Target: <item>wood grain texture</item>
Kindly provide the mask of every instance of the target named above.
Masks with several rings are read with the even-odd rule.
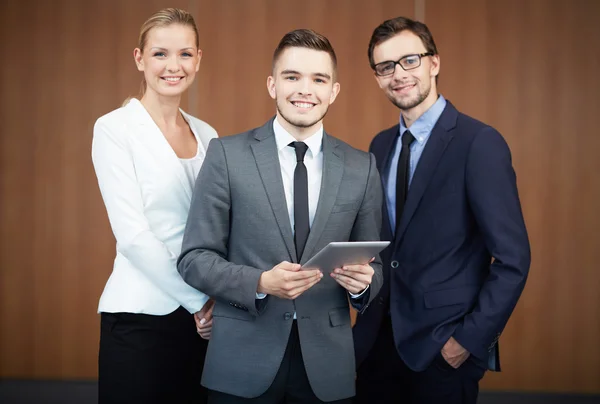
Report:
[[[592,207],[600,205],[600,182],[593,177],[600,169],[600,141],[594,115],[598,113],[600,30],[596,20],[600,12],[600,2],[582,0],[567,2],[556,0],[499,1],[489,0],[426,0],[426,22],[432,31],[441,55],[440,91],[462,111],[495,127],[504,135],[511,149],[523,208],[532,247],[532,263],[530,276],[522,297],[500,340],[502,373],[486,375],[481,388],[600,393],[600,294],[600,274],[593,263],[593,254],[599,248],[597,230],[600,226],[600,217]]]
[[[137,95],[141,78],[131,58],[143,20],[162,7],[173,6],[191,10],[198,24],[203,57],[200,72],[183,105],[189,112],[212,124],[223,137],[261,125],[274,114],[274,105],[266,90],[266,79],[270,72],[272,53],[282,35],[295,28],[311,28],[329,37],[338,55],[341,92],[325,120],[325,130],[365,151],[375,133],[398,122],[398,112],[378,89],[367,61],[367,44],[373,29],[385,19],[400,15],[415,16],[415,0],[308,0],[302,3],[272,0],[126,0],[55,1],[7,0],[0,2],[0,32],[8,59],[0,68],[0,374],[0,378],[48,378],[67,379],[96,377],[99,319],[96,313],[98,299],[112,268],[115,246],[89,156],[94,120],[120,105],[127,96]],[[545,0],[421,0],[422,12],[435,37],[442,59],[440,83],[442,93],[464,112],[497,128],[505,137],[511,148],[533,253],[532,273],[522,298],[500,341],[504,372],[485,376],[483,389],[600,392],[600,276],[593,263],[598,244],[600,190],[598,153],[600,146],[594,119],[600,110],[597,94],[600,90],[600,29],[595,20],[600,13],[600,2]]]
[[[118,107],[127,96],[137,94],[141,77],[135,68],[132,56],[141,23],[152,13],[167,4],[185,8],[189,1],[93,1],[59,0],[51,2],[8,0],[0,4],[0,23],[3,41],[11,60],[0,68],[0,112],[2,119],[0,142],[0,318],[2,322],[0,334],[0,378],[90,378],[96,376],[99,324],[96,312],[98,299],[111,270],[115,252],[115,245],[98,188],[90,157],[93,124],[98,117]]]

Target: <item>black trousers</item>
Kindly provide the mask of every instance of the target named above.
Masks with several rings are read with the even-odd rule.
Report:
[[[258,397],[249,399],[210,390],[208,404],[319,404],[324,403],[315,396],[310,385],[307,377],[301,352],[298,330],[296,320],[294,320],[291,333],[281,365],[272,384],[267,391]],[[351,404],[353,399],[349,399],[337,400],[329,403],[336,404]]]
[[[357,394],[355,398],[355,404],[369,404],[373,403],[382,404],[392,403],[407,404],[476,404],[479,388],[479,382],[486,371],[469,358],[457,369],[449,365],[439,353],[435,359],[429,367],[421,372],[415,372],[408,368],[397,353],[393,339],[391,319],[386,317],[379,332],[378,337],[369,355],[361,365],[357,373]]]
[[[102,313],[99,359],[99,404],[132,404],[136,403],[153,404],[175,403],[180,404],[201,404],[207,402],[207,390],[201,386],[201,375],[208,343],[197,334],[193,316],[180,306],[176,311],[164,316],[126,313]]]

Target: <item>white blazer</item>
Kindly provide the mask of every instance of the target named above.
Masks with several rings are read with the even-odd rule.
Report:
[[[138,99],[132,99],[128,104],[101,117],[95,122],[92,146],[92,158],[102,196],[116,241],[116,256],[113,269],[100,299],[98,312],[124,312],[163,315],[173,312],[181,305],[191,313],[200,310],[208,299],[206,295],[185,283],[177,271],[176,260],[181,251],[182,241],[193,190],[187,178],[182,164],[162,133]],[[211,139],[217,137],[217,133],[210,125],[181,111],[198,141],[200,154],[204,155]]]

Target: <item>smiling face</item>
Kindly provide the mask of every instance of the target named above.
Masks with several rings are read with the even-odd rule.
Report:
[[[179,97],[192,83],[199,68],[202,53],[196,46],[197,40],[195,32],[191,27],[180,24],[172,24],[167,26],[152,28],[148,33],[147,39],[143,50],[136,48],[133,53],[138,69],[144,73],[146,84],[146,94],[152,94],[165,97]]]
[[[294,136],[303,138],[312,134],[318,129],[330,106],[334,101],[340,89],[339,83],[335,82],[333,61],[327,52],[300,47],[288,47],[279,56],[274,65],[273,74],[267,78],[267,87],[270,95],[276,102],[278,120],[287,131]]]
[[[404,112],[416,112],[419,116],[435,103],[438,97],[435,79],[439,72],[440,65],[439,56],[435,55],[421,57],[421,65],[417,68],[406,71],[400,66],[396,65],[393,74],[383,77],[375,75],[377,83],[394,105]],[[375,65],[385,61],[397,61],[404,56],[424,53],[428,52],[421,39],[409,30],[405,30],[377,45],[373,50],[373,61]]]

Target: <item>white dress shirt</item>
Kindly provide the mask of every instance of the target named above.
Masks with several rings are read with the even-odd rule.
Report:
[[[273,120],[273,127],[277,148],[288,212],[291,228],[294,229],[294,173],[297,163],[295,149],[289,145],[293,142],[297,141],[278,121],[278,116]],[[323,139],[323,126],[321,125],[316,132],[303,141],[308,147],[304,160],[307,171],[308,185],[309,225],[312,227],[319,199],[322,179],[323,161],[322,143]],[[350,294],[351,298],[359,298],[368,287],[358,295]],[[262,299],[267,295],[257,293],[257,298]]]
[[[288,144],[298,141],[293,136],[286,131],[276,118],[273,123],[273,127],[274,131],[285,194],[289,217],[292,229],[294,229],[294,173],[297,163],[295,149]],[[323,159],[322,145],[323,135],[323,126],[320,126],[318,130],[303,142],[309,147],[304,158],[304,163],[307,169],[308,185],[309,224],[312,228],[319,198],[322,179]]]

